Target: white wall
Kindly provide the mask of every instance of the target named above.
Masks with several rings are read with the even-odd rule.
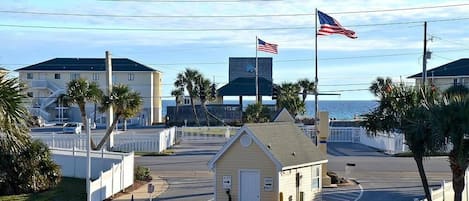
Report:
[[[134,176],[134,153],[120,153],[100,151],[91,151],[91,174],[90,189],[93,201],[101,201],[124,189],[133,184]],[[84,150],[53,148],[55,149],[51,149],[53,160],[61,167],[62,175],[67,177],[82,178],[86,178],[86,151]]]

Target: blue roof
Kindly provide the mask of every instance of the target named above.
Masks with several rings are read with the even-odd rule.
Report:
[[[222,87],[218,89],[218,93],[217,94],[221,96],[256,96],[255,77],[241,77],[243,78],[238,78],[230,82]],[[271,96],[272,94],[272,82],[262,77],[259,77],[259,95],[266,96]]]
[[[457,76],[469,76],[469,58],[463,58],[465,59],[460,59],[440,66],[429,70],[427,70],[427,77],[441,77],[450,76],[448,77]],[[407,77],[409,78],[419,78],[423,77],[421,72],[420,73]]]
[[[43,62],[20,68],[14,71],[105,71],[105,58],[55,58]],[[126,58],[112,58],[112,71],[157,71],[154,69]]]

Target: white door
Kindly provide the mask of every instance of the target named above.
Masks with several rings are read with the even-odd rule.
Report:
[[[260,201],[260,174],[258,171],[248,170],[241,170],[240,173],[240,201]]]

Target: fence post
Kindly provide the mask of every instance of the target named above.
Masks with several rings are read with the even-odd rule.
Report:
[[[120,189],[124,190],[122,191],[125,192],[124,183],[124,170],[123,172],[124,167],[123,167],[126,161],[126,158],[123,154],[122,157],[120,168]]]
[[[466,186],[469,185],[468,180],[467,172],[468,174],[468,172],[466,168],[465,172],[466,170],[466,174],[464,176],[464,183],[465,183],[464,187],[466,190],[466,200],[469,200],[469,188]]]
[[[55,147],[55,132],[52,132],[52,147]]]
[[[101,171],[100,174],[100,189],[99,187],[100,193],[100,199],[98,200],[104,200],[105,198],[105,194],[103,197],[103,189],[102,191],[103,187],[103,171]]]
[[[112,194],[111,198],[113,197],[114,193],[114,179],[115,181],[114,177],[114,173],[115,165],[116,164],[112,163],[111,174],[111,196]]]
[[[441,184],[442,188],[441,186],[442,190],[442,193],[443,201],[445,201],[445,180],[442,180],[442,186]],[[433,195],[431,195],[432,197],[433,199]]]
[[[76,172],[76,151],[74,146],[72,149],[73,163],[73,173],[74,177],[77,177]]]

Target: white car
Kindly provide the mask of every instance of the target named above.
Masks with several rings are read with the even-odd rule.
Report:
[[[64,133],[81,134],[82,132],[82,123],[74,122],[69,122],[65,124],[64,123],[63,129],[63,133]]]

